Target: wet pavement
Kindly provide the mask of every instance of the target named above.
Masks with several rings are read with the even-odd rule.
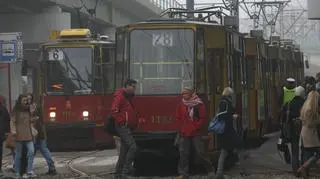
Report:
[[[45,161],[39,153],[36,155],[34,163],[35,165],[35,172],[40,176],[36,178],[62,178],[66,179],[77,178],[112,178],[111,172],[113,171],[117,160],[117,150],[103,150],[101,151],[77,152],[58,152],[52,153],[54,159],[56,163],[57,170],[59,174],[55,176],[43,176],[47,171],[47,166]],[[249,156],[243,164],[250,174],[251,175],[242,178],[255,179],[267,179],[273,178],[278,179],[295,178],[291,173],[291,165],[285,164],[282,160],[276,148],[276,144],[279,134],[275,133],[268,136],[270,139],[263,144],[259,149],[249,150]],[[226,178],[237,178],[241,179],[239,166],[235,165],[234,167],[225,173]],[[4,159],[3,166],[6,176],[10,176],[8,170],[11,166],[12,162],[12,156],[5,156]],[[319,165],[311,171],[312,178],[320,178],[320,165]],[[139,178],[143,179],[154,178],[161,178],[155,176],[149,177],[131,177],[136,179]],[[208,178],[204,176],[194,176],[192,178],[204,178]],[[164,178],[173,178],[173,176],[169,177],[161,177]],[[7,150],[4,154],[8,154]]]

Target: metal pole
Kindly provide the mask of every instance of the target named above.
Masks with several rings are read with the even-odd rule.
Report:
[[[188,11],[193,11],[194,9],[194,0],[186,0],[187,8]],[[192,13],[188,13],[188,18],[194,18],[194,14]]]
[[[235,30],[239,31],[240,18],[239,15],[239,0],[232,0],[231,16],[234,16],[236,19],[236,25]]]

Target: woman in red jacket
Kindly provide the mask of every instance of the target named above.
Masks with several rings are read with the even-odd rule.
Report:
[[[210,160],[204,156],[204,145],[202,135],[206,131],[203,125],[207,122],[206,109],[205,105],[202,101],[193,90],[188,88],[184,88],[182,93],[182,97],[183,97],[182,101],[177,108],[175,116],[177,120],[181,122],[181,127],[179,133],[180,137],[178,142],[179,146],[180,156],[178,171],[180,175],[177,179],[183,179],[188,177],[189,170],[188,165],[189,167],[189,150],[192,144],[194,146],[196,153],[210,175],[213,175],[214,169]]]

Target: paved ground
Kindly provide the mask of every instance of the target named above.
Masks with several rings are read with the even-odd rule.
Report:
[[[80,152],[68,152],[66,153],[62,152],[52,153],[53,157],[56,162],[56,165],[59,175],[55,177],[46,177],[42,175],[47,169],[44,159],[39,154],[35,158],[35,171],[42,176],[38,178],[75,178],[79,173],[85,176],[85,174],[90,174],[91,178],[113,178],[109,173],[113,171],[117,158],[117,154],[116,150],[104,150],[102,151]],[[279,179],[294,178],[290,171],[290,165],[285,164],[280,158],[276,148],[276,142],[278,138],[278,134],[276,133],[269,136],[270,140],[265,143],[258,149],[249,151],[249,158],[245,161],[244,165],[248,170],[251,175],[245,178],[256,179],[263,178],[268,179],[272,178]],[[239,178],[239,167],[235,165],[231,170],[226,172],[226,178]],[[4,160],[4,167],[9,169],[12,162],[12,156],[6,156]],[[316,169],[313,170],[312,174],[314,178],[320,178],[320,166],[318,165]],[[137,178],[159,178],[157,177],[134,177]],[[203,176],[195,176],[192,178],[206,178]],[[92,176],[93,173],[96,176]]]

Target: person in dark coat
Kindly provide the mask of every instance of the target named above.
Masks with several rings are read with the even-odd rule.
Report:
[[[295,176],[299,177],[299,173],[297,171],[299,167],[299,140],[301,127],[300,122],[301,122],[300,117],[300,112],[305,100],[304,101],[305,95],[305,90],[302,86],[298,86],[296,89],[295,93],[295,97],[289,102],[284,105],[282,110],[283,110],[284,117],[282,119],[283,130],[282,132],[287,141],[291,142],[292,162],[291,160],[292,168],[292,172],[293,170]]]
[[[244,154],[243,150],[244,146],[243,142],[241,138],[233,127],[233,120],[238,118],[238,116],[235,112],[235,108],[233,107],[232,100],[233,91],[232,88],[228,87],[223,90],[222,97],[221,101],[220,101],[218,113],[222,114],[218,116],[219,120],[224,120],[225,122],[225,128],[224,133],[220,134],[217,135],[217,145],[219,150],[220,148],[220,156],[218,162],[218,166],[216,174],[216,178],[219,179],[223,179],[224,177],[223,173],[224,165],[225,161],[227,157],[234,149],[238,149],[239,161],[242,170],[240,174],[243,175],[247,175],[247,173],[245,169],[241,166],[244,159]]]
[[[191,146],[194,146],[196,154],[205,168],[209,175],[213,177],[214,175],[214,169],[210,159],[205,156],[204,151],[204,142],[202,138],[202,134],[207,134],[207,130],[204,130],[204,126],[207,122],[206,107],[202,100],[198,96],[193,89],[189,88],[184,88],[182,94],[183,98],[181,103],[177,107],[175,115],[176,120],[180,121],[181,127],[179,133],[180,137],[178,142],[179,146],[180,157],[179,162],[179,176],[175,179],[183,179],[188,177],[189,173],[189,166],[190,150]]]
[[[10,131],[10,115],[6,107],[5,98],[1,96],[0,97],[0,138],[1,136],[0,143],[0,164],[2,164],[3,148],[3,143],[6,138],[7,135]],[[0,174],[2,171],[2,165],[0,165]]]

